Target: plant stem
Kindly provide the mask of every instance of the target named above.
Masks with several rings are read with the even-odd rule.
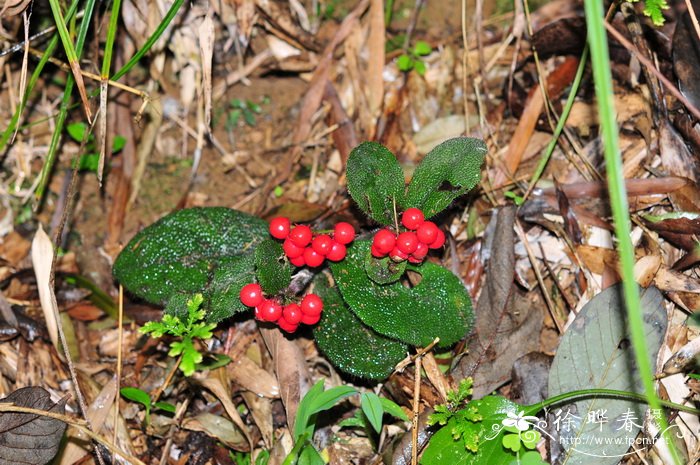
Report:
[[[596,93],[602,134],[610,200],[622,270],[622,281],[630,335],[640,378],[644,386],[647,401],[651,409],[660,409],[661,403],[656,393],[651,362],[646,345],[638,285],[634,278],[634,248],[630,239],[631,230],[628,203],[626,195],[622,161],[619,147],[610,62],[607,40],[604,24],[603,0],[585,0],[584,5]],[[679,453],[667,432],[668,425],[665,416],[660,417],[660,426],[676,465],[681,463]]]
[[[595,389],[588,389],[571,391],[554,396],[539,403],[530,405],[525,407],[526,414],[533,415],[545,408],[554,405],[571,402],[587,398],[596,397],[610,397],[647,402],[647,397],[643,394],[625,391],[614,390],[610,389],[597,388]],[[659,400],[660,404],[665,407],[698,415],[700,414],[700,410],[668,401]]]

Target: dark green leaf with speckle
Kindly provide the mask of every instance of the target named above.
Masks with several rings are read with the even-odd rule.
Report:
[[[315,281],[314,292],[320,296],[324,303],[324,309],[320,323],[313,330],[316,342],[321,350],[336,367],[342,371],[359,377],[373,379],[384,379],[392,372],[396,364],[406,356],[408,347],[400,342],[380,335],[362,323],[343,301],[341,296],[337,289],[328,287],[326,276],[319,275]]]
[[[398,281],[405,271],[407,262],[405,261],[396,263],[388,257],[378,259],[372,256],[371,253],[368,253],[365,262],[365,269],[369,278],[379,284],[388,284]]]
[[[487,152],[486,144],[481,140],[465,137],[460,137],[447,140],[434,148],[427,154],[416,169],[407,190],[405,201],[402,205],[406,208],[415,207],[422,210],[426,218],[432,217],[446,208],[458,197],[466,193],[479,182],[481,175],[481,167]]]
[[[426,346],[432,342],[435,337],[440,337],[439,347],[448,346],[456,342],[469,333],[472,327],[473,315],[470,297],[462,283],[453,273],[438,265],[428,262],[416,267],[408,264],[407,268],[420,274],[423,280],[414,288],[407,288],[400,281],[390,284],[380,285],[369,279],[363,265],[370,246],[370,241],[356,241],[348,250],[348,254],[345,260],[331,265],[334,278],[346,302],[362,322],[381,334],[417,346]]]
[[[256,278],[266,295],[274,295],[289,286],[291,279],[291,268],[288,262],[284,258],[284,253],[281,245],[277,242],[271,239],[266,239],[256,247],[255,256]]]
[[[394,224],[394,200],[397,205],[401,205],[404,197],[405,185],[403,172],[398,162],[393,154],[381,144],[374,142],[364,142],[351,151],[347,164],[347,184],[348,190],[353,199],[364,213],[382,225]]]
[[[169,214],[137,234],[122,251],[115,262],[113,272],[116,279],[131,293],[155,304],[167,304],[176,293],[190,297],[197,292],[202,292],[210,307],[216,307],[207,320],[218,321],[244,308],[233,294],[238,283],[231,273],[236,273],[252,282],[254,262],[251,257],[256,245],[268,236],[267,223],[260,219],[242,212],[222,207],[208,207],[182,210]],[[167,306],[176,313],[180,299],[176,298]],[[243,255],[249,258],[239,260]]]

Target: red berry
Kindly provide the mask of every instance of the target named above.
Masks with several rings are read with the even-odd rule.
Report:
[[[292,333],[296,331],[298,327],[298,324],[292,324],[286,321],[284,318],[280,318],[277,323],[281,329],[288,333]]]
[[[392,261],[396,262],[400,262],[404,261],[408,258],[408,254],[407,254],[403,252],[397,247],[395,247],[389,254]]]
[[[272,236],[277,239],[286,239],[290,233],[290,222],[289,218],[283,217],[277,217],[270,220],[269,231]]]
[[[329,260],[335,262],[343,260],[346,256],[347,251],[346,246],[342,244],[334,241],[330,251],[325,257]]]
[[[290,303],[283,308],[282,314],[285,321],[293,325],[297,325],[301,321],[302,313],[299,305],[295,303]]]
[[[303,255],[292,259],[290,259],[290,263],[295,266],[298,267],[302,267],[306,265],[306,262]]]
[[[388,253],[384,253],[378,249],[376,247],[373,243],[371,247],[371,252],[372,256],[379,259],[384,258],[387,254]]]
[[[311,293],[308,294],[302,299],[300,308],[304,315],[320,315],[323,310],[323,303],[320,297],[315,294]]]
[[[254,318],[257,320],[261,320],[260,311],[259,307],[255,307],[254,310]]]
[[[317,323],[320,319],[321,314],[315,315],[311,315],[303,314],[300,321],[302,324],[309,325],[313,325]]]
[[[269,299],[264,301],[259,307],[259,315],[261,320],[273,322],[278,320],[282,314],[283,309],[281,305],[277,301],[273,299]]]
[[[432,249],[436,249],[440,248],[444,245],[446,238],[444,233],[442,230],[438,229],[438,235],[434,242],[430,244],[429,243],[429,248]]]
[[[396,244],[396,236],[390,230],[386,229],[382,229],[376,233],[373,239],[373,246],[376,250],[384,255],[388,254],[394,248]]]
[[[408,261],[413,264],[419,264],[423,262],[423,259],[418,258],[413,255],[411,255],[408,257]]]
[[[413,253],[416,249],[419,242],[416,233],[410,231],[408,232],[404,232],[399,235],[396,242],[396,246],[399,250],[408,255]]]
[[[311,247],[318,253],[323,256],[325,256],[329,253],[334,242],[329,235],[323,234],[317,236],[312,240]]]
[[[324,261],[324,256],[320,254],[311,247],[307,247],[304,252],[303,258],[307,266],[313,267],[317,267],[322,265]]]
[[[355,231],[352,225],[346,222],[340,222],[335,225],[334,232],[334,239],[338,244],[346,245],[350,243],[354,240],[355,236]]]
[[[305,247],[311,242],[313,234],[311,228],[305,225],[298,225],[293,229],[292,229],[289,235],[289,239],[296,245],[299,247]]]
[[[242,303],[246,306],[251,307],[255,307],[259,305],[263,302],[264,297],[263,292],[260,285],[256,283],[251,283],[244,286],[241,290],[239,296]]]
[[[300,247],[295,244],[289,237],[284,242],[282,247],[285,254],[288,258],[293,259],[302,256],[304,252],[304,247]]]
[[[424,215],[422,211],[417,208],[409,208],[403,213],[401,222],[407,229],[412,230],[416,230],[424,221]]]
[[[416,234],[419,241],[425,244],[430,244],[435,241],[438,235],[438,228],[432,221],[426,221],[417,229]]]
[[[428,253],[429,249],[428,245],[422,242],[419,242],[416,249],[411,255],[415,258],[422,261]]]

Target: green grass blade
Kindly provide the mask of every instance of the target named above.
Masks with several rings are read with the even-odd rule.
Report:
[[[161,36],[178,12],[184,1],[185,0],[176,0],[168,11],[163,19],[154,32],[132,58],[119,70],[111,77],[111,80],[116,81],[127,73],[150,49]]]
[[[616,119],[610,62],[606,33],[604,25],[603,0],[585,0],[584,5],[596,93],[599,109],[599,117],[603,140],[604,153],[607,170],[608,187],[622,270],[623,289],[631,338],[640,377],[644,385],[647,401],[651,409],[661,409],[661,404],[655,390],[654,379],[651,361],[646,348],[638,286],[634,278],[634,249],[630,239],[631,229],[621,153],[619,149],[618,130]],[[667,431],[668,424],[666,418],[661,416],[660,427],[676,464],[682,463],[678,452]]]
[[[0,137],[0,151],[3,151],[16,129],[23,111],[33,90],[41,75],[46,64],[53,54],[58,44],[59,36],[55,34],[50,40],[45,51],[33,73],[28,83],[23,96],[11,119],[9,124]],[[75,14],[80,0],[73,0],[73,1],[65,15],[65,19],[69,19]]]
[[[531,178],[528,190],[524,197],[526,199],[539,180],[545,169],[557,144],[557,142],[562,133],[576,98],[588,60],[589,50],[587,43],[582,53],[572,86],[564,108],[558,122],[551,139]]]
[[[36,208],[42,200],[55,160],[58,147],[62,136],[63,128],[71,101],[71,95],[75,82],[73,74],[68,74],[63,96],[59,112],[56,118],[55,127],[49,147],[46,159],[39,177],[40,179],[34,195],[34,207]],[[76,42],[76,52],[78,56],[82,55],[82,51],[91,20],[94,9],[95,0],[88,0],[85,6],[83,18],[80,25]]]

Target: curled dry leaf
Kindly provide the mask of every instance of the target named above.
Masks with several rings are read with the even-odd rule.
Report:
[[[46,322],[50,338],[54,346],[59,350],[58,331],[58,326],[59,322],[57,320],[58,310],[53,289],[51,285],[51,271],[53,264],[53,245],[51,240],[40,225],[32,242],[31,254],[34,271],[36,276],[41,306]]]
[[[51,461],[57,452],[66,426],[62,421],[34,414],[9,412],[0,414],[0,465],[15,465],[19,464],[42,465]],[[0,401],[0,403],[11,403],[17,406],[26,407],[60,414],[64,413],[66,398],[57,403],[52,402],[47,391],[39,387],[25,387],[15,391]]]
[[[194,417],[186,418],[183,422],[182,427],[189,430],[202,432],[220,441],[235,450],[242,451],[250,451],[249,444],[239,428],[226,418],[209,413],[203,412]]]
[[[260,367],[248,357],[244,356],[233,361],[225,367],[231,380],[249,391],[253,392],[258,396],[262,396],[270,398],[277,398],[280,394],[280,389],[277,380],[269,373]]]

